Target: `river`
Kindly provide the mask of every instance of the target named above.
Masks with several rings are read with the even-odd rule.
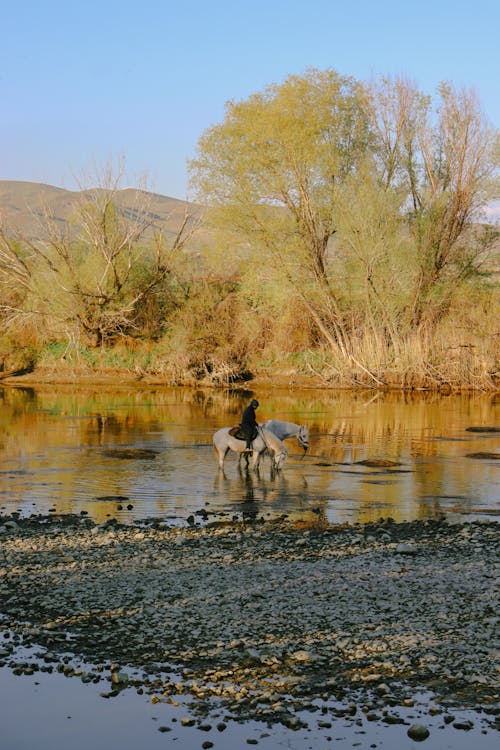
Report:
[[[444,517],[451,521],[498,518],[500,493],[500,432],[491,430],[500,424],[500,396],[480,393],[443,396],[427,393],[406,394],[315,390],[293,391],[277,389],[219,391],[188,389],[44,386],[39,388],[0,388],[0,513],[78,513],[102,522],[112,517],[126,523],[153,517],[175,525],[191,517],[240,518],[246,514],[267,518],[285,515],[298,525],[356,523],[391,517],[397,521]],[[241,470],[234,455],[227,456],[224,472],[219,471],[212,447],[212,435],[218,428],[237,424],[244,408],[252,396],[259,399],[258,419],[275,418],[309,426],[311,443],[305,455],[295,438],[286,442],[290,453],[283,470],[272,476],[269,459],[264,460],[258,473]],[[368,466],[358,462],[369,460],[391,464],[387,466]]]

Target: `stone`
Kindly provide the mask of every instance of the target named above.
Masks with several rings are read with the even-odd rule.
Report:
[[[429,737],[430,733],[429,729],[423,724],[415,723],[410,726],[407,732],[408,736],[415,741],[423,741]]]
[[[118,685],[122,685],[127,684],[128,680],[128,674],[122,671],[113,671],[111,675],[111,680],[113,684]]]
[[[99,671],[108,684],[107,699],[119,694],[124,683],[110,683],[112,672],[130,671],[129,682],[140,695],[155,696],[177,708],[179,719],[189,710],[200,730],[209,717],[214,731],[223,706],[225,721],[253,718],[271,725],[284,721],[293,728],[304,728],[299,717],[289,718],[295,710],[314,711],[318,694],[325,704],[321,719],[326,722],[341,715],[360,727],[367,721],[399,722],[397,706],[411,706],[415,682],[420,675],[445,712],[440,725],[455,721],[465,730],[469,727],[460,717],[462,690],[492,714],[491,687],[496,677],[492,646],[496,621],[492,592],[495,579],[492,563],[499,525],[483,521],[457,524],[405,522],[390,525],[391,545],[380,544],[388,526],[377,521],[351,530],[339,527],[305,535],[302,529],[264,525],[230,526],[229,516],[226,526],[159,529],[151,526],[103,525],[85,529],[79,521],[35,524],[16,519],[21,530],[1,539],[3,560],[0,581],[0,603],[4,616],[1,657],[21,675],[29,668],[25,648],[39,647],[41,664],[56,662],[58,671],[84,680]],[[403,560],[394,554],[398,543],[419,554]],[[354,538],[362,544],[365,530],[375,543],[352,548]],[[407,719],[406,731],[411,723],[423,720],[417,711]],[[70,554],[74,559],[70,571],[61,561]],[[174,700],[179,695],[190,696],[189,704]],[[478,714],[477,726],[491,720]],[[73,650],[87,661],[84,665],[72,655]],[[307,539],[307,546],[296,546],[297,539]],[[185,540],[185,546],[176,547],[176,538]],[[332,707],[335,699],[339,701],[340,713]]]
[[[306,650],[298,650],[291,654],[292,659],[298,662],[304,663],[311,662],[313,658],[310,652]]]
[[[396,546],[395,551],[397,554],[412,555],[416,555],[419,549],[413,545],[401,543]]]
[[[474,723],[470,720],[466,720],[462,721],[457,721],[453,723],[453,728],[468,731],[472,729],[474,727]]]

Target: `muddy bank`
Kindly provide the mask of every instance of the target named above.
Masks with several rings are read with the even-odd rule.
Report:
[[[436,696],[428,712],[442,715],[445,723],[456,721],[454,713],[464,707],[476,709],[480,721],[492,726],[498,713],[498,686],[495,660],[498,602],[498,523],[449,524],[433,521],[396,524],[391,519],[372,525],[296,530],[283,521],[219,524],[202,512],[182,528],[171,528],[158,521],[123,527],[111,521],[98,526],[85,517],[63,516],[0,519],[0,608],[3,637],[0,646],[0,666],[8,666],[20,674],[56,671],[90,682],[102,683],[102,696],[111,697],[124,688],[151,695],[153,701],[175,702],[179,696],[192,695],[192,721],[202,722],[213,713],[240,720],[255,719],[296,728],[301,725],[300,710],[319,711],[325,725],[340,716],[362,715],[372,721],[403,723],[399,710],[411,706],[417,691],[429,690]]]
[[[83,366],[68,366],[63,364],[59,367],[47,367],[39,366],[29,371],[21,369],[0,373],[0,382],[6,386],[33,387],[48,385],[69,385],[84,387],[89,385],[118,388],[125,387],[191,387],[213,389],[227,388],[252,391],[259,388],[290,389],[331,389],[332,385],[318,375],[299,373],[292,369],[281,372],[275,368],[269,371],[267,369],[254,372],[249,379],[222,382],[207,380],[194,381],[186,377],[185,383],[173,382],[162,375],[144,372],[138,373],[132,369],[120,368],[91,368]],[[340,389],[346,389],[345,385],[336,385]]]

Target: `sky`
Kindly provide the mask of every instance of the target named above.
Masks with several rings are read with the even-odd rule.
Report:
[[[190,199],[187,164],[195,155],[198,140],[207,128],[224,120],[226,101],[243,99],[308,68],[331,69],[362,81],[384,75],[403,75],[415,82],[422,91],[433,96],[440,81],[475,89],[483,110],[491,125],[500,128],[500,2],[496,0],[266,0],[134,0],[0,0],[0,179],[42,182],[70,189],[94,186],[106,167],[124,162],[123,186],[145,186],[152,191],[180,199]]]

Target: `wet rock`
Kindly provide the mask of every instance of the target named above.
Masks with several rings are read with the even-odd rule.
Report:
[[[384,683],[380,683],[376,688],[375,691],[378,695],[383,696],[388,696],[386,695],[390,693],[390,690],[388,686]]]
[[[19,529],[19,525],[13,520],[8,520],[3,523],[5,529],[7,529],[11,531],[17,530]]]
[[[400,466],[402,464],[386,459],[375,459],[367,459],[355,462],[355,465],[359,465],[376,468],[387,468]]]
[[[500,453],[488,452],[475,452],[466,454],[466,457],[484,460],[500,460]]]
[[[387,724],[391,725],[406,724],[405,720],[401,717],[396,715],[390,714],[386,714],[382,717],[382,721]]]
[[[122,671],[113,671],[111,674],[111,680],[113,684],[118,685],[123,685],[127,684],[128,680],[128,674]]]
[[[472,426],[465,429],[469,432],[480,433],[500,433],[500,427],[492,426]]]
[[[125,496],[117,495],[107,495],[103,496],[97,496],[93,499],[96,501],[103,502],[122,502],[128,500],[129,498]]]
[[[337,695],[344,704],[337,709],[325,705],[324,721],[333,716],[352,716],[351,721],[399,721],[396,705],[411,706],[416,687],[433,690],[444,710],[456,713],[462,701],[491,709],[494,701],[495,666],[491,651],[496,624],[494,599],[497,576],[493,565],[499,525],[488,523],[448,524],[440,522],[390,523],[386,520],[348,527],[329,527],[316,534],[297,529],[284,519],[271,525],[265,522],[206,527],[159,528],[151,524],[82,526],[80,519],[44,518],[43,523],[14,519],[20,528],[5,531],[1,543],[0,611],[4,614],[2,656],[20,674],[33,667],[20,648],[32,643],[42,647],[40,659],[46,670],[54,663],[60,673],[87,679],[119,672],[140,669],[142,675],[111,683],[116,689],[104,694],[108,699],[130,685],[135,691],[175,704],[179,696],[189,696],[189,708],[198,725],[215,708],[214,715],[301,727],[296,710],[314,710],[318,696],[327,703]],[[403,568],[395,553],[399,545],[410,547],[415,557]],[[70,651],[101,667],[76,665]],[[393,542],[381,543],[387,533]]]
[[[423,741],[429,737],[430,733],[428,727],[423,724],[415,723],[410,726],[407,732],[408,736],[415,741]]]
[[[104,456],[126,460],[129,459],[137,459],[141,460],[146,459],[154,459],[159,453],[159,451],[149,449],[129,448],[122,449],[111,449],[103,451]]]
[[[463,721],[457,721],[453,723],[453,727],[456,729],[462,730],[469,731],[474,728],[474,723],[470,720],[467,720]]]

